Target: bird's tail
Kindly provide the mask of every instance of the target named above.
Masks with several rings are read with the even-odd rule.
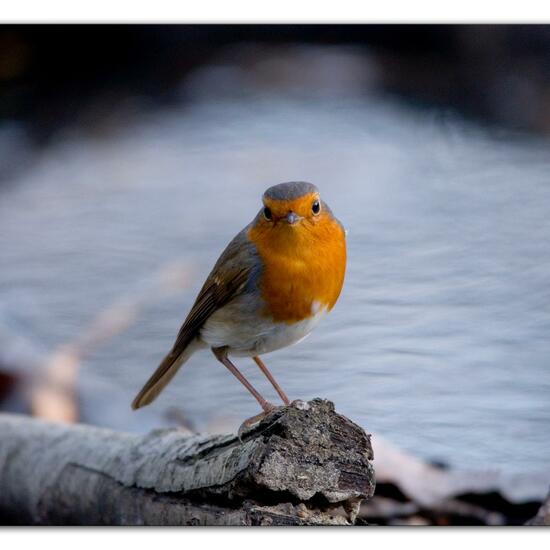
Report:
[[[145,384],[132,403],[132,409],[138,409],[151,403],[172,379],[179,369],[201,345],[197,339],[193,339],[179,355],[172,350],[164,359],[153,374]]]

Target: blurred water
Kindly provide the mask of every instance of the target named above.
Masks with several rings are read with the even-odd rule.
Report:
[[[547,468],[550,449],[550,159],[547,142],[499,140],[470,124],[371,97],[271,97],[264,95],[242,99],[215,98],[152,114],[111,136],[94,139],[72,134],[64,137],[0,193],[0,303],[34,339],[51,348],[77,336],[92,317],[167,262],[178,258],[190,266],[193,283],[187,290],[148,307],[131,328],[96,351],[82,367],[79,386],[85,418],[96,424],[143,431],[168,422],[163,413],[177,405],[198,429],[232,429],[258,411],[255,401],[208,352],[196,354],[152,407],[131,413],[129,403],[169,347],[202,282],[224,246],[258,212],[262,190],[277,182],[302,179],[317,183],[325,200],[348,229],[349,262],[344,291],[335,309],[309,338],[298,345],[266,356],[266,362],[291,398],[326,397],[336,402],[337,409],[368,429],[421,456],[438,459],[462,467],[500,468],[512,472]],[[267,398],[277,399],[250,359],[237,363]]]

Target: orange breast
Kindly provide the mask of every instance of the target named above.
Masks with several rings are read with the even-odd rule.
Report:
[[[279,224],[269,227],[262,223],[252,227],[248,232],[248,237],[255,245],[263,264],[263,269],[260,281],[261,294],[266,304],[265,315],[289,324],[300,321],[313,315],[317,306],[332,309],[340,294],[344,280],[346,261],[345,234],[338,222],[326,213],[314,224],[306,221],[296,226],[285,224]]]

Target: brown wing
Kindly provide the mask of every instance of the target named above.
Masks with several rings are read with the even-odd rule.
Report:
[[[249,283],[254,280],[259,267],[258,261],[254,247],[247,238],[245,227],[231,242],[224,251],[209,275],[198,295],[194,304],[180,330],[171,351],[164,359],[136,397],[132,403],[132,408],[136,409],[152,402],[176,373],[178,369],[188,357],[185,352],[198,335],[200,330],[208,318],[218,309],[245,291]]]

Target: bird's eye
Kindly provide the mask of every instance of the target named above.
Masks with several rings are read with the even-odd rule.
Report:
[[[315,200],[312,205],[312,211],[314,215],[320,214],[319,213],[321,208],[320,203],[318,200]]]
[[[265,207],[263,211],[263,214],[266,220],[271,221],[272,219],[272,213],[269,207]]]

